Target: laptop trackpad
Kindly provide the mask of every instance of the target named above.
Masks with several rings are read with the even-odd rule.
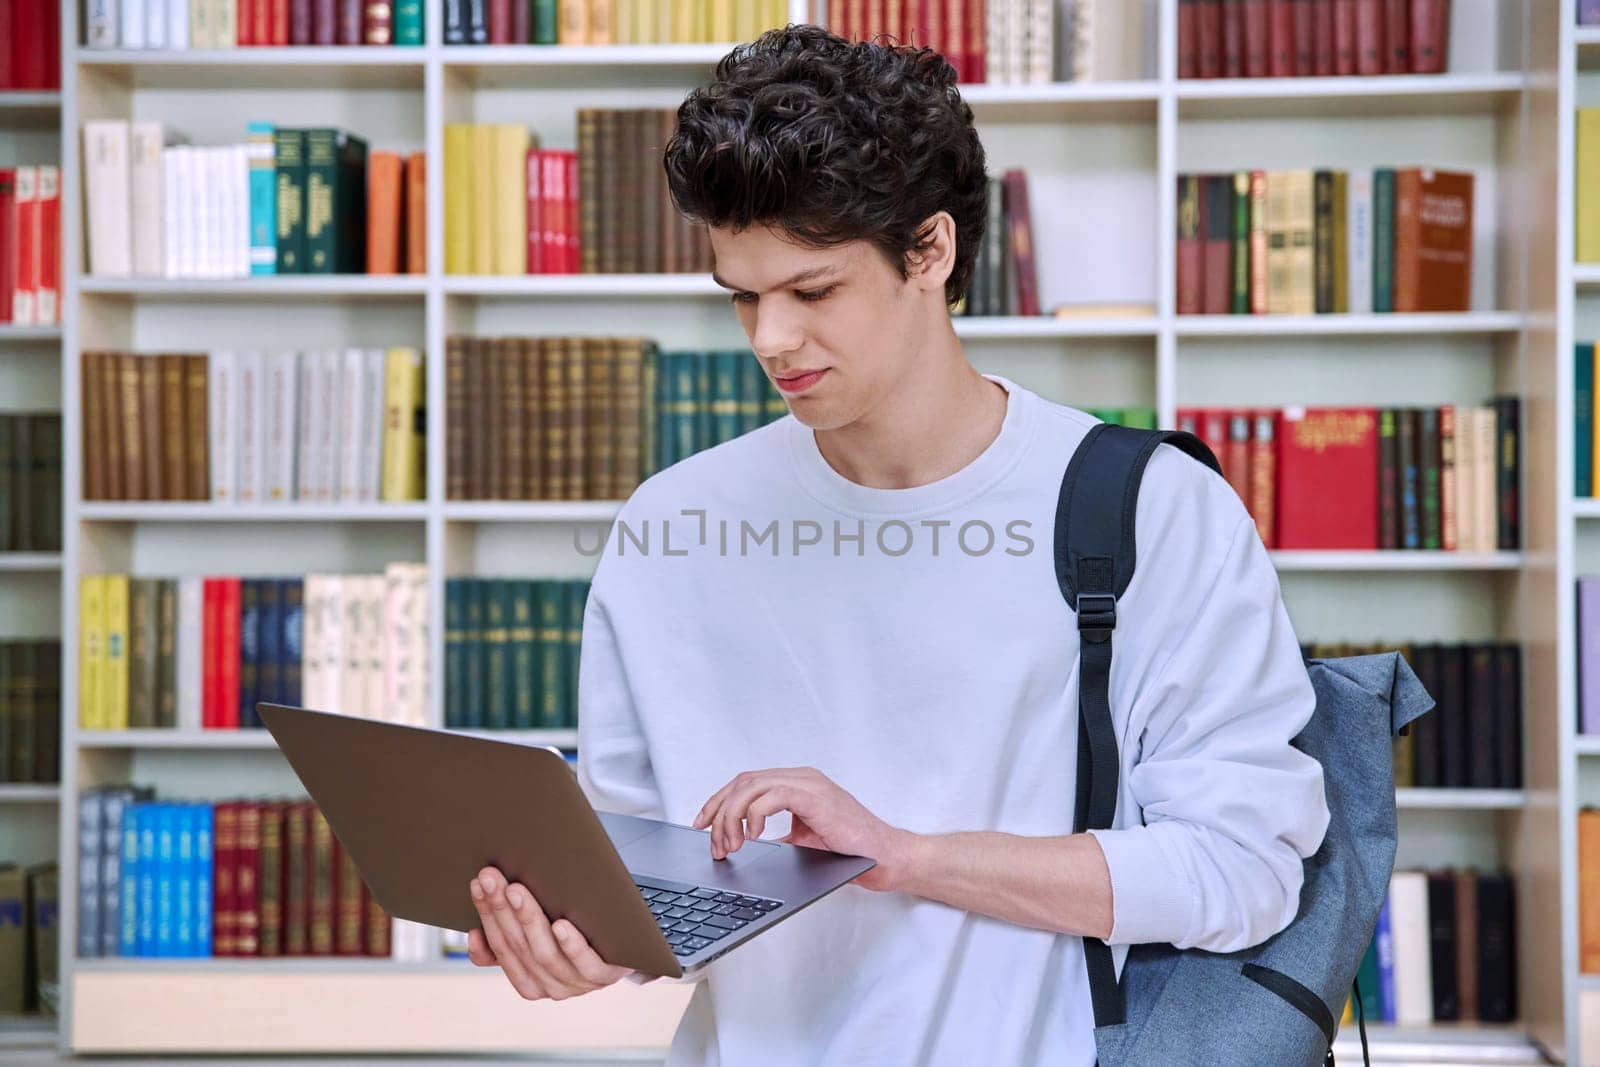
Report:
[[[729,854],[722,861],[711,858],[709,833],[664,824],[654,832],[627,843],[619,851],[624,862],[631,872],[701,885],[717,885],[781,850],[779,845],[758,840],[746,840],[738,851]]]

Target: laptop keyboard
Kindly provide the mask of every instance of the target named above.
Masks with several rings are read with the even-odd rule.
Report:
[[[686,957],[706,948],[730,933],[742,929],[749,923],[782,906],[782,901],[655,879],[636,879],[635,883],[676,956]]]

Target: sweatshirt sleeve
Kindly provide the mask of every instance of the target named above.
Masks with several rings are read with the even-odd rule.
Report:
[[[1260,943],[1287,926],[1298,910],[1303,860],[1319,849],[1328,820],[1320,763],[1289,744],[1311,717],[1316,699],[1280,594],[1276,572],[1247,515],[1237,522],[1220,566],[1205,584],[1195,609],[1171,618],[1164,663],[1155,659],[1150,682],[1139,681],[1124,744],[1139,746],[1127,783],[1145,824],[1117,830],[1093,831],[1106,857],[1113,889],[1113,944],[1158,942],[1219,952],[1235,951]]]

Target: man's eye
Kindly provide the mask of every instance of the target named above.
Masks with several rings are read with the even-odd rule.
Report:
[[[731,295],[730,299],[734,304],[747,303],[752,304],[756,302],[757,298],[757,294],[750,292],[736,292]]]
[[[819,290],[807,291],[799,291],[798,295],[800,299],[806,302],[815,302],[823,300],[833,292],[836,286],[831,285]]]

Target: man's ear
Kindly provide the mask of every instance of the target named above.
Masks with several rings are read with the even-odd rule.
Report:
[[[920,244],[906,255],[906,268],[909,282],[919,289],[943,294],[946,282],[953,271],[956,251],[956,232],[954,218],[947,211],[939,211],[925,220],[919,232]]]

